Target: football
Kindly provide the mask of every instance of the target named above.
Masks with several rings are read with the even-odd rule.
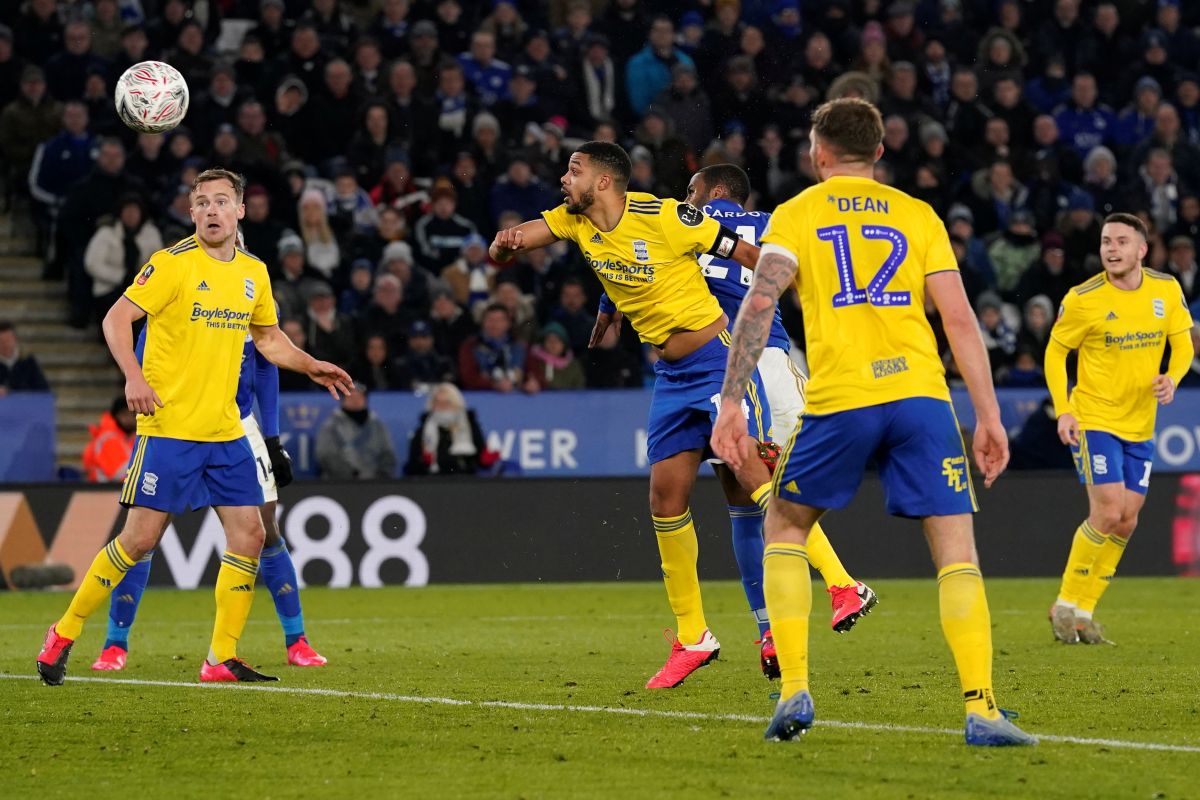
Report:
[[[129,67],[118,80],[115,87],[115,104],[117,115],[126,126],[138,132],[160,133],[173,129],[181,123],[187,112],[189,103],[189,90],[185,80],[179,71],[170,65],[159,61],[144,61]]]

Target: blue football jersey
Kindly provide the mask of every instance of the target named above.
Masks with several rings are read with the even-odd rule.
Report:
[[[700,254],[698,259],[704,277],[711,291],[728,317],[733,322],[752,281],[753,271],[729,259],[717,258],[707,254]],[[704,213],[735,232],[740,238],[755,246],[759,246],[761,236],[768,226],[770,215],[764,212],[748,211],[735,202],[724,199],[716,199],[703,208]],[[766,346],[790,350],[790,340],[783,326],[780,312],[777,305]]]

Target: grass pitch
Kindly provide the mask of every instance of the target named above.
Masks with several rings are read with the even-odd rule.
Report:
[[[797,743],[775,744],[760,740],[773,701],[758,668],[753,628],[738,583],[708,583],[704,589],[710,624],[723,643],[721,658],[675,690],[651,692],[641,687],[668,654],[659,630],[671,621],[662,587],[655,584],[520,585],[364,590],[306,589],[303,598],[311,641],[331,662],[323,669],[288,668],[271,602],[261,588],[240,651],[250,662],[283,678],[268,691],[195,684],[211,628],[212,592],[149,591],[134,630],[129,668],[99,677],[146,684],[86,682],[104,635],[104,617],[98,614],[74,648],[66,686],[52,689],[28,679],[46,627],[67,605],[65,594],[0,594],[0,674],[0,699],[0,797],[130,797],[662,797],[679,791],[695,797],[831,796],[853,791],[870,798],[1089,797],[1184,798],[1200,795],[1200,581],[1128,578],[1119,580],[1104,599],[1101,616],[1118,647],[1062,646],[1052,642],[1045,612],[1057,588],[1052,580],[988,580],[996,653],[996,692],[1001,705],[1021,711],[1020,726],[1049,739],[1029,749],[983,750],[963,746],[958,686],[938,623],[935,581],[878,581],[881,606],[846,636],[831,633],[824,602],[814,612],[811,664],[818,725]]]

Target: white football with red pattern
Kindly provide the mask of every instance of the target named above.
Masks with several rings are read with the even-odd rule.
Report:
[[[189,103],[189,91],[186,81],[178,70],[168,64],[157,61],[144,61],[129,67],[118,80],[115,87],[115,104],[117,115],[125,125],[136,131],[148,133],[160,133],[173,129],[181,123],[186,114]]]

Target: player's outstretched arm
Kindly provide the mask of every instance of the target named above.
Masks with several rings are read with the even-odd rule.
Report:
[[[328,389],[336,400],[339,392],[344,395],[352,394],[352,378],[341,368],[328,362],[318,360],[296,347],[277,325],[264,326],[250,325],[250,332],[257,350],[269,361],[279,367],[304,374],[316,383]]]
[[[756,367],[767,339],[778,297],[792,281],[796,268],[795,261],[778,252],[769,251],[759,257],[751,287],[739,309],[734,327],[722,390],[720,408],[711,439],[713,451],[735,470],[740,469],[746,457],[742,442],[748,434],[746,420],[742,412],[742,403],[747,385]]]
[[[123,295],[109,310],[102,322],[102,330],[111,353],[126,379],[125,393],[129,409],[139,414],[154,415],[155,409],[164,407],[163,402],[145,380],[134,346],[132,324],[148,315],[145,311]]]
[[[759,247],[739,238],[732,254],[731,258],[741,265],[753,270],[757,268],[761,255],[761,251]]]
[[[551,231],[544,219],[540,218],[528,221],[508,229],[499,231],[489,249],[489,253],[493,260],[503,263],[511,260],[517,252],[536,249],[550,245],[559,239]]]
[[[1009,455],[1007,436],[1002,424],[992,379],[990,364],[977,319],[966,296],[960,273],[954,269],[930,274],[926,278],[926,291],[933,300],[942,320],[944,329],[960,373],[964,378],[977,418],[973,447],[976,464],[984,475],[985,487],[990,487],[1007,466]]]

